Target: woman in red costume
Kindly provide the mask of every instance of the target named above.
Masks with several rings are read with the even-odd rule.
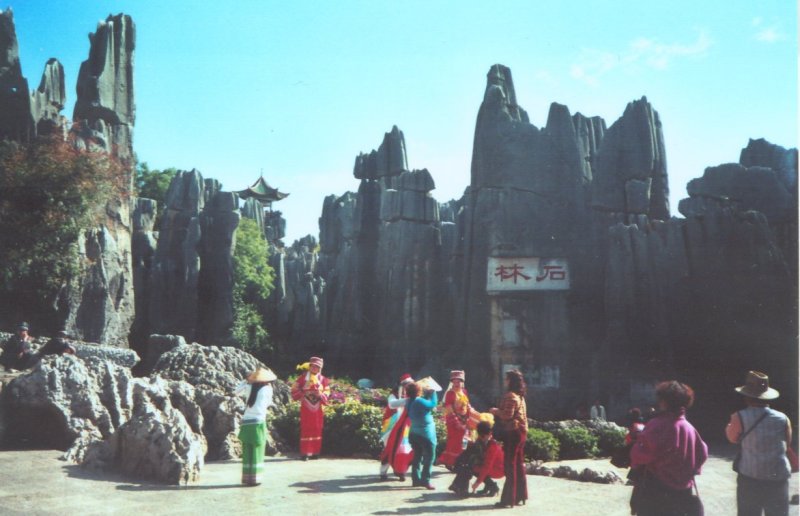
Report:
[[[305,373],[300,375],[294,383],[291,391],[292,399],[301,401],[300,416],[300,453],[303,461],[319,455],[322,447],[322,437],[324,418],[322,407],[326,404],[330,391],[328,379],[322,376],[323,359],[318,357],[312,357],[309,361],[309,370]]]
[[[406,411],[408,398],[405,392],[405,386],[414,382],[413,378],[408,373],[401,376],[397,392],[389,395],[386,407],[384,411],[384,417],[381,432],[381,439],[384,444],[384,448],[381,454],[380,480],[388,480],[388,471],[390,466],[401,482],[405,480],[405,474],[413,457],[413,452],[408,437],[410,426],[410,420]]]
[[[450,385],[444,397],[444,414],[447,431],[446,447],[443,453],[438,457],[437,462],[450,469],[454,467],[457,457],[463,452],[470,440],[470,433],[467,425],[471,411],[467,392],[464,387],[465,377],[464,371],[454,369],[450,374]]]

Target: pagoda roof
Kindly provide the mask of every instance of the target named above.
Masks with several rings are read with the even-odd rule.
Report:
[[[286,198],[289,194],[278,191],[278,189],[272,187],[266,182],[262,176],[252,185],[246,189],[236,192],[241,198],[246,199],[251,197],[263,202],[269,202],[278,201]]]

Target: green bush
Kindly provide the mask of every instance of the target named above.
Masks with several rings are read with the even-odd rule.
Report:
[[[269,429],[277,433],[285,443],[295,450],[299,448],[299,430],[300,426],[299,421],[300,406],[299,402],[291,402],[277,409],[272,414],[268,416],[267,424]]]
[[[617,450],[625,447],[625,438],[626,432],[624,429],[607,427],[600,427],[595,433],[598,439],[599,454],[602,456],[610,456]]]
[[[367,454],[377,459],[382,449],[382,444],[380,438],[380,433],[383,412],[380,408],[355,401],[346,401],[342,403],[333,404],[324,406],[325,418],[325,425],[323,431],[323,453],[338,456],[351,456],[357,454]]]
[[[560,446],[560,459],[578,459],[596,456],[599,452],[598,447],[598,438],[590,433],[585,427],[573,427],[560,430],[556,433]]]
[[[529,428],[525,445],[525,455],[526,459],[530,460],[553,461],[558,459],[560,446],[559,440],[551,433],[546,431],[534,428]]]
[[[435,428],[437,439],[437,444],[435,452],[435,458],[438,458],[444,451],[446,446],[447,434],[446,424],[444,420],[439,413],[434,412],[433,415],[435,424]]]
[[[380,432],[383,412],[381,408],[351,400],[340,403],[334,403],[323,407],[325,421],[323,429],[323,453],[327,455],[350,456],[357,454],[365,454],[377,458],[381,451]],[[300,402],[291,402],[271,416],[268,424],[292,449],[299,449],[300,418]]]

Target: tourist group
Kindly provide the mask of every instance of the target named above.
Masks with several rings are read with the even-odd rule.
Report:
[[[528,426],[525,380],[519,370],[508,371],[505,376],[505,393],[497,406],[482,414],[472,407],[465,384],[465,371],[453,370],[444,396],[442,413],[446,423],[447,441],[443,452],[435,458],[437,442],[433,414],[438,404],[438,385],[429,377],[416,382],[408,373],[401,376],[397,387],[388,397],[381,430],[383,448],[380,458],[379,479],[387,482],[390,471],[402,482],[410,466],[412,486],[432,490],[431,469],[437,463],[455,474],[449,488],[457,496],[501,496],[495,507],[508,508],[525,504],[528,497],[524,455]],[[707,446],[685,415],[695,400],[692,388],[678,381],[665,381],[656,386],[657,409],[645,423],[638,408],[629,412],[629,428],[625,448],[611,462],[630,467],[629,481],[634,485],[631,501],[631,515],[703,515],[703,507],[694,480],[708,456]],[[769,401],[778,397],[778,391],[769,387],[768,376],[752,370],[747,375],[744,385],[735,389],[742,395],[745,408],[732,414],[725,431],[729,440],[741,446],[733,468],[738,472],[737,497],[739,516],[760,515],[763,508],[766,515],[787,515],[789,502],[788,481],[792,471],[791,426],[786,415],[769,407]],[[263,462],[266,437],[265,411],[272,402],[272,383],[277,377],[269,370],[257,369],[238,387],[248,399],[239,435],[242,445],[242,482],[246,485],[258,485]],[[292,385],[292,398],[300,402],[300,455],[302,460],[318,457],[322,448],[323,408],[330,394],[329,381],[322,373],[323,358],[311,357],[305,370]],[[505,478],[502,491],[496,480]]]

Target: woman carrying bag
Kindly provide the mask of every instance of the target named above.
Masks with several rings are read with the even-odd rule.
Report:
[[[495,416],[495,438],[503,440],[505,482],[502,490],[501,501],[494,505],[498,508],[507,508],[526,503],[527,497],[527,482],[524,461],[524,448],[527,436],[528,423],[525,396],[526,392],[524,379],[519,371],[513,370],[507,372],[505,376],[506,393],[502,399],[499,408],[493,408],[489,411]]]

